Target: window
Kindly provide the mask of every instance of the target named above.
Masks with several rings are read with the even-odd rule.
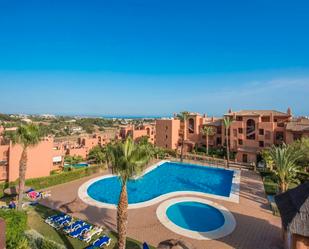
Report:
[[[168,148],[168,145],[166,143],[165,147]]]
[[[194,120],[195,119],[191,118],[188,120],[189,126],[188,124],[188,129],[189,133],[194,133]]]
[[[247,139],[251,140],[255,140],[255,121],[252,119],[248,119],[247,122],[246,135]]]
[[[247,154],[243,154],[242,157],[242,161],[245,163],[249,162],[248,161],[248,155]]]
[[[237,129],[233,129],[233,133],[234,137],[237,137]]]
[[[302,134],[297,133],[293,133],[293,140],[295,141],[296,140],[300,140],[302,138]]]
[[[221,137],[217,137],[216,141],[217,143],[217,145],[221,145],[222,142]]]
[[[275,135],[276,139],[277,144],[278,143],[282,143],[284,138],[284,136],[283,132],[276,132],[276,137]]]
[[[259,129],[259,135],[264,135],[264,129]]]
[[[166,140],[168,137],[168,135],[166,135]]]
[[[264,116],[261,118],[262,122],[270,122],[270,117],[268,116]]]
[[[236,121],[243,121],[243,117],[241,116],[236,116]]]
[[[238,139],[238,143],[239,145],[243,145],[243,140],[242,139]]]
[[[243,128],[238,128],[238,132],[239,134],[243,134]]]
[[[259,147],[264,147],[264,141],[259,141]]]
[[[165,130],[168,130],[168,126],[167,127],[166,125]]]
[[[221,127],[217,127],[217,134],[222,134],[222,128]]]

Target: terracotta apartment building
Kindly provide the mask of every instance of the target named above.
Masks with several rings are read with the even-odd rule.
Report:
[[[120,127],[120,129],[119,134],[120,138],[124,139],[130,136],[132,137],[134,141],[138,141],[141,137],[148,137],[148,141],[153,144],[155,143],[156,135],[156,129],[155,124],[148,123],[150,124],[133,125],[129,125]]]
[[[209,126],[213,127],[213,133],[209,137],[209,145],[213,147],[219,146],[221,145],[222,123],[220,118],[210,117],[196,113],[190,113],[186,122],[184,123],[175,117],[170,119],[161,119],[156,121],[156,145],[158,146],[167,148],[175,150],[180,147],[180,141],[184,132],[185,151],[191,151],[195,145],[200,146],[206,145],[206,138],[201,131],[204,126]]]
[[[184,131],[184,139],[185,151],[192,151],[195,146],[206,146],[206,138],[201,131],[204,126],[211,126],[213,131],[209,138],[209,146],[216,148],[225,146],[225,129],[223,125],[223,117],[218,118],[210,117],[196,113],[191,113],[185,123],[181,122],[176,116],[169,119],[158,119],[155,124],[144,124],[137,126],[130,125],[121,127],[118,132],[109,134],[105,133],[75,137],[73,141],[67,139],[61,140],[48,137],[43,140],[35,147],[28,150],[28,162],[27,178],[33,178],[37,177],[48,176],[52,170],[57,169],[63,164],[65,155],[80,156],[86,159],[90,150],[95,146],[104,146],[112,140],[125,138],[131,135],[135,141],[144,136],[148,136],[150,142],[162,147],[174,150],[180,149],[181,139]],[[224,117],[230,117],[233,121],[229,129],[229,142],[231,150],[236,153],[236,160],[240,162],[258,162],[261,150],[284,142],[289,144],[298,139],[305,136],[309,137],[309,118],[293,118],[290,108],[286,112],[282,112],[271,110],[247,110],[234,112],[230,110]],[[4,130],[0,125],[0,181],[15,181],[18,177],[19,161],[22,149],[20,145],[14,145],[3,140],[1,136]]]
[[[260,158],[260,151],[273,145],[278,145],[284,142],[288,144],[304,136],[309,136],[309,119],[305,118],[293,118],[290,107],[286,112],[281,112],[273,110],[246,110],[234,112],[230,110],[224,117],[228,117],[233,120],[228,132],[230,149],[236,153],[236,160],[240,162],[257,162]],[[175,117],[170,119],[162,119],[156,121],[156,145],[162,147],[173,149],[179,149],[180,145],[180,141],[184,131],[185,151],[191,151],[196,146],[205,146],[206,142],[205,137],[201,131],[204,125],[213,127],[213,134],[209,136],[209,147],[220,147],[225,146],[226,140],[225,128],[223,124],[223,118],[208,117],[197,113],[191,113],[185,123],[182,122]]]
[[[80,156],[85,159],[86,159],[90,150],[94,147],[98,145],[104,146],[105,145],[115,138],[115,134],[103,133],[101,134],[87,135],[79,137],[74,141],[67,140],[61,141],[55,141],[53,137],[46,137],[36,146],[28,149],[28,161],[26,178],[34,178],[48,176],[52,170],[56,170],[63,165],[65,155],[76,156]],[[0,182],[5,181],[14,181],[18,178],[19,170],[19,162],[22,151],[22,147],[19,145],[14,145],[10,142],[5,141],[2,136],[4,131],[3,127],[0,127]]]

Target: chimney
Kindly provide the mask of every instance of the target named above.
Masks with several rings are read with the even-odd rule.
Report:
[[[290,107],[288,107],[287,112],[288,115],[292,116],[292,112]]]

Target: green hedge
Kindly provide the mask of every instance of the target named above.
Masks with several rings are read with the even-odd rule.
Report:
[[[27,226],[27,214],[24,212],[22,212],[14,210],[0,210],[0,217],[4,219],[6,223],[6,245],[7,249],[27,248],[27,241],[25,241],[24,232],[26,230]]]
[[[53,175],[46,177],[37,178],[31,179],[26,180],[26,185],[31,187],[35,189],[41,189],[68,182],[88,176],[100,172],[101,169],[102,171],[102,166],[92,166],[83,168],[79,169],[76,169],[71,171],[63,172],[59,174]]]
[[[58,174],[52,175],[45,177],[35,178],[26,180],[26,185],[35,189],[41,189],[68,182],[88,176],[100,172],[104,167],[100,165],[96,166],[91,166],[70,171],[64,172]],[[12,186],[17,185],[17,180],[16,182],[6,183],[4,183],[0,184],[0,198],[3,197],[3,190],[9,186]]]

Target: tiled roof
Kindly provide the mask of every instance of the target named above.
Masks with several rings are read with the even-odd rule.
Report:
[[[287,123],[286,129],[288,130],[295,131],[309,131],[309,119],[305,118],[301,118],[297,119],[293,119],[291,122]]]
[[[218,119],[213,121],[207,122],[203,125],[210,126],[221,126],[222,124],[222,119]]]
[[[245,116],[270,116],[268,115],[273,114],[273,116],[290,116],[286,113],[274,110],[240,110],[242,111],[238,111],[225,114],[225,115],[230,116],[236,114],[236,115]]]

